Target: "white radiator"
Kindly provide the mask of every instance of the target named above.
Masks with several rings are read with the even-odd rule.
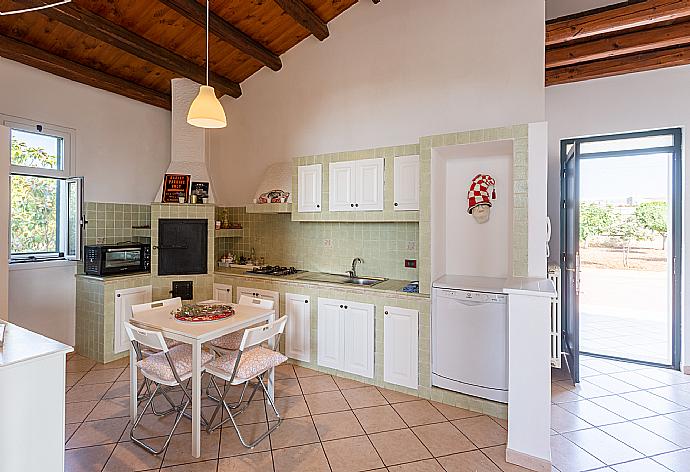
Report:
[[[551,332],[550,336],[551,350],[551,366],[560,369],[561,367],[562,338],[561,333],[561,300],[560,267],[556,266],[550,266],[548,272],[548,277],[555,286],[556,296],[551,303]]]

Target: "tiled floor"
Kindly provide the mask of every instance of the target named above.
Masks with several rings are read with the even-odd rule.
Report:
[[[514,472],[526,469],[505,464],[506,422],[483,415],[291,366],[281,366],[277,375],[276,387],[277,405],[286,419],[277,431],[251,451],[241,446],[231,426],[209,435],[202,432],[202,457],[196,461],[190,456],[190,421],[183,420],[167,452],[161,457],[152,456],[128,441],[128,370],[125,360],[101,366],[75,355],[68,360],[66,472],[98,471],[119,472],[150,470],[204,472],[286,471],[325,472],[383,471],[398,472]],[[623,472],[690,471],[690,377],[675,372],[589,358],[582,358],[583,382],[574,388],[561,372],[554,372],[552,419],[552,452],[555,472],[595,470]],[[274,419],[261,398],[242,417],[242,430],[249,436],[261,434]],[[170,420],[148,415],[143,422],[143,431],[156,443],[165,432]]]
[[[622,358],[627,358],[663,364],[670,364],[670,332],[667,321],[660,315],[655,319],[642,319],[620,316],[613,316],[597,313],[596,307],[591,307],[590,310],[582,309],[580,317],[580,351]]]

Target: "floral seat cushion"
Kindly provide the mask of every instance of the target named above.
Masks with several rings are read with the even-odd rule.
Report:
[[[242,339],[244,334],[244,330],[240,330],[220,337],[211,341],[211,345],[218,348],[222,349],[235,351],[239,350]]]
[[[184,344],[179,341],[166,338],[165,337],[165,342],[169,350],[170,349],[171,349],[182,344]],[[160,352],[159,350],[151,348],[145,347],[143,348],[142,349],[142,354],[149,356],[156,353]]]
[[[279,352],[259,346],[242,353],[236,375],[234,380],[243,381],[248,380],[269,369],[278,366],[286,361],[288,358]],[[214,371],[228,378],[232,375],[239,351],[233,351],[214,360],[208,364],[208,371]]]
[[[176,380],[167,358],[163,352],[158,352],[147,357],[137,363],[138,366],[147,377],[157,378],[169,382],[175,382]],[[170,349],[168,353],[180,378],[183,378],[191,373],[192,369],[192,347],[187,344],[181,344]],[[214,357],[212,353],[202,350],[202,366],[212,361]]]

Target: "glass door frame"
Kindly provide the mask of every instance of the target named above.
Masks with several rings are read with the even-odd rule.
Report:
[[[573,138],[561,140],[561,163],[566,161],[570,150],[574,147],[578,152],[578,159],[636,156],[665,153],[671,155],[672,163],[671,189],[669,197],[671,208],[671,268],[672,272],[671,289],[671,312],[672,317],[671,338],[671,364],[661,364],[653,362],[589,353],[585,354],[594,357],[598,357],[660,367],[672,368],[680,371],[682,343],[681,339],[682,299],[681,295],[682,269],[682,221],[683,199],[682,168],[682,156],[683,134],[681,128],[666,128],[646,131],[622,133],[581,138]],[[579,146],[583,143],[607,141],[668,135],[673,136],[673,145],[640,149],[600,152],[582,153]],[[564,220],[561,218],[561,255],[563,251],[563,246],[566,229]],[[566,313],[561,314],[563,320],[568,318]],[[563,258],[561,257],[561,267],[563,271]],[[579,228],[575,229],[579,238]],[[561,214],[563,209],[561,204]]]

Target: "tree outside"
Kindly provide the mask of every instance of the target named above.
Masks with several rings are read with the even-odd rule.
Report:
[[[11,175],[11,238],[10,250],[12,254],[50,252],[57,252],[57,205],[58,183],[56,179],[19,175]],[[12,164],[30,167],[45,168],[56,168],[58,157],[50,154],[44,148],[32,147],[24,142],[13,139],[11,145],[11,154]]]
[[[638,205],[635,210],[635,216],[640,225],[662,237],[662,248],[665,250],[668,230],[668,225],[667,221],[668,217],[668,206],[666,201],[655,201],[653,202],[645,202]]]

